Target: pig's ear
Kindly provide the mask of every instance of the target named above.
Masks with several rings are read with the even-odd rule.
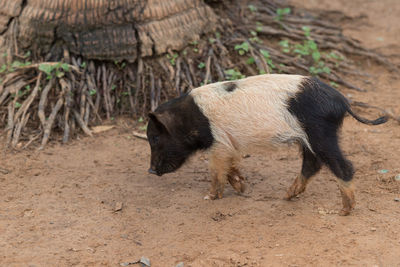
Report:
[[[169,132],[167,133],[172,133],[173,127],[173,121],[174,121],[173,117],[170,113],[166,112],[162,113],[152,112],[151,111],[148,115],[150,119],[154,122],[156,126],[161,132],[164,131]]]

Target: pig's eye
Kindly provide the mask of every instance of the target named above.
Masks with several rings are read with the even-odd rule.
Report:
[[[152,139],[153,143],[158,143],[159,139],[159,136],[153,136]]]

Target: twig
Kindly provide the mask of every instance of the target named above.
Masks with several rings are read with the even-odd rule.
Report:
[[[140,133],[136,131],[132,131],[133,136],[146,140],[147,140],[147,136],[144,134]]]

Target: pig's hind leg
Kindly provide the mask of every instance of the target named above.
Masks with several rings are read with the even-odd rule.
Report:
[[[316,174],[321,168],[322,163],[320,159],[315,155],[306,147],[302,146],[303,157],[302,170],[288,190],[285,199],[289,200],[296,196],[305,191],[307,184],[312,176]]]

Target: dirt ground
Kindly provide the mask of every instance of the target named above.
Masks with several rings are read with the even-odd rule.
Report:
[[[60,145],[55,142],[43,151],[3,152],[0,156],[0,266],[118,266],[122,263],[133,262],[144,256],[150,259],[153,266],[174,266],[180,262],[188,266],[400,266],[400,203],[394,200],[400,197],[400,182],[394,179],[400,172],[400,125],[394,121],[374,127],[364,125],[347,117],[342,132],[342,146],[348,158],[354,163],[357,206],[350,216],[342,217],[337,214],[341,207],[341,200],[334,176],[324,168],[312,181],[304,194],[290,202],[283,200],[286,190],[299,172],[301,163],[297,147],[280,147],[272,151],[255,152],[243,160],[243,172],[248,179],[248,190],[240,196],[227,186],[223,200],[210,201],[202,200],[210,185],[207,164],[207,154],[198,154],[178,172],[160,177],[147,174],[149,163],[149,147],[146,141],[132,137],[129,121],[120,121],[114,129],[97,135],[93,138],[82,138],[67,145]],[[294,0],[294,4],[312,8],[339,9],[352,16],[363,14],[368,16],[355,25],[351,23],[343,24],[345,33],[361,40],[364,45],[390,55],[398,64],[400,51],[400,6],[397,0],[310,0],[306,1]],[[400,79],[372,62],[363,62],[361,68],[372,74],[368,82],[359,77],[354,83],[367,89],[367,93],[343,90],[347,96],[392,110],[396,114],[400,114]],[[377,111],[356,110],[362,115],[371,118],[378,116]]]

